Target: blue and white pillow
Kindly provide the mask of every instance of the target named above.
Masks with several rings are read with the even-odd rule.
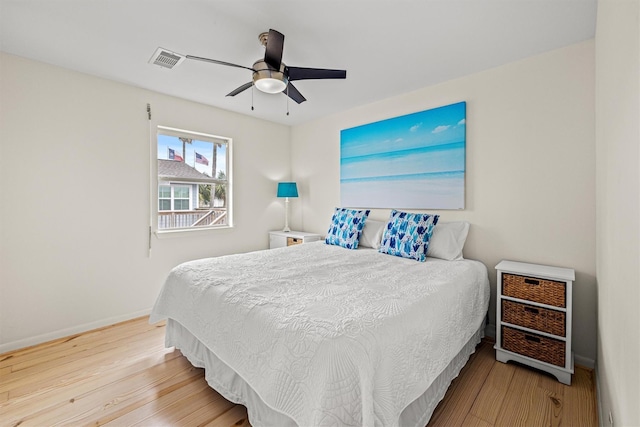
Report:
[[[425,261],[430,238],[439,219],[438,215],[410,213],[394,210],[392,210],[382,237],[382,242],[378,252],[417,260],[421,262]]]
[[[331,220],[331,223],[325,241],[326,244],[335,245],[350,249],[357,249],[360,237],[370,210],[357,210],[340,208],[336,208]]]

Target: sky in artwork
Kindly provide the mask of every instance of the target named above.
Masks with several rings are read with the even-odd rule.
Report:
[[[347,129],[341,131],[341,160],[367,155],[386,153],[465,141],[465,119],[466,103],[462,102],[455,104],[419,112]]]

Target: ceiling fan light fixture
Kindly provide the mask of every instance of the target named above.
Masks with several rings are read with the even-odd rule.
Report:
[[[255,81],[255,85],[257,89],[261,91],[266,93],[273,94],[281,92],[286,88],[286,83],[279,79],[269,77],[265,78],[261,78]]]
[[[253,82],[257,89],[265,93],[274,94],[282,92],[286,87],[288,83],[288,80],[284,73],[286,65],[282,64],[279,70],[271,68],[262,60],[257,60],[253,66],[254,71],[253,78]]]

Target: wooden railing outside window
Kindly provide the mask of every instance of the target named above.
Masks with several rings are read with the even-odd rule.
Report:
[[[162,211],[158,212],[158,229],[163,230],[163,229],[184,228],[198,227],[218,225],[226,225],[226,208],[215,208],[211,209],[186,211]]]

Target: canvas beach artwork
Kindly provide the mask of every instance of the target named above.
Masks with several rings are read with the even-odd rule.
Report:
[[[345,207],[423,209],[464,209],[466,132],[466,101],[342,130],[340,137],[340,179],[341,205]]]

